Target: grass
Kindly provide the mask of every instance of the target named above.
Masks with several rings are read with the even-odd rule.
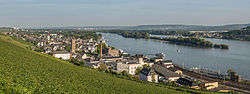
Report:
[[[0,35],[0,93],[4,92],[5,93],[92,93],[97,94],[95,93],[103,94],[108,93],[108,94],[112,93],[139,94],[167,94],[165,93],[172,94],[178,94],[189,93],[185,91],[180,91],[172,89],[165,87],[156,86],[155,84],[149,84],[139,83],[134,81],[123,79],[118,78],[99,71],[88,68],[76,66],[62,60],[54,58],[51,56],[25,49],[28,45],[20,43],[8,37]],[[199,93],[211,93],[213,92],[197,91]],[[197,90],[192,90],[195,92]]]
[[[29,47],[33,47],[35,46],[31,43],[27,42],[26,41],[14,36],[8,36],[1,34],[0,35],[0,39],[2,39],[4,41],[8,42],[17,46],[25,48]]]

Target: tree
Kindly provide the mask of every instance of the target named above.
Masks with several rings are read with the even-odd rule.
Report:
[[[70,52],[71,48],[71,46],[66,46],[65,49],[66,51]]]
[[[154,73],[152,75],[152,82],[156,82],[155,76],[157,75]]]
[[[40,52],[45,52],[44,47],[37,47],[35,50],[35,51]]]
[[[144,63],[143,68],[151,67],[147,64],[145,64]]]
[[[103,72],[108,71],[108,67],[104,64],[100,64],[99,70]]]
[[[101,44],[98,44],[97,49],[98,54],[102,53],[101,52],[100,48],[101,50]],[[102,50],[107,49],[108,49],[108,46],[104,43],[102,43]]]
[[[146,39],[150,39],[150,35],[147,33],[146,32],[145,37]]]
[[[229,76],[233,76],[237,74],[233,69],[229,69],[227,72]]]
[[[136,70],[136,75],[140,75],[139,74],[142,69],[142,67],[138,67]]]
[[[75,65],[79,66],[83,66],[84,64],[84,62],[82,61],[80,61],[74,58],[72,58],[67,61]]]
[[[121,73],[123,76],[127,76],[128,78],[129,74],[125,71],[121,71],[123,72]]]

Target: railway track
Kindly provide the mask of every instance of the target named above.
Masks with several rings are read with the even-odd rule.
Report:
[[[228,82],[226,81],[225,83],[225,81],[218,78],[211,77],[207,75],[204,75],[197,73],[194,72],[186,69],[184,69],[181,67],[177,65],[178,66],[174,66],[180,70],[182,70],[183,74],[184,74],[196,79],[199,79],[207,81],[215,81],[219,82],[220,85],[223,85],[228,86],[234,88],[234,90],[239,91],[245,93],[250,93],[250,84],[243,83],[237,82]]]

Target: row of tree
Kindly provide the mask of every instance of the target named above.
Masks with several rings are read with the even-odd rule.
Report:
[[[142,33],[138,32],[123,32],[120,34],[124,37],[135,38],[144,38],[149,39],[150,37],[150,35],[146,32],[140,32]]]
[[[208,41],[207,41],[204,39],[203,39],[196,37],[176,37],[178,38],[174,37],[164,37],[166,38],[158,37],[151,37],[151,39],[155,39],[160,40],[168,41],[175,44],[185,45],[197,47],[213,48],[214,46],[214,48],[229,49],[229,46],[225,44],[213,44],[212,42]]]
[[[235,30],[227,32],[223,32],[219,34],[221,35],[223,39],[228,39],[239,40],[243,40],[250,41],[250,26],[249,26],[245,28],[244,28],[241,30]]]

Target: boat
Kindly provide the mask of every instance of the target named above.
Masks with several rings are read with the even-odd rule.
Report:
[[[161,58],[165,57],[165,54],[163,53],[157,53],[154,55]]]
[[[180,50],[177,50],[177,52],[180,52]]]

